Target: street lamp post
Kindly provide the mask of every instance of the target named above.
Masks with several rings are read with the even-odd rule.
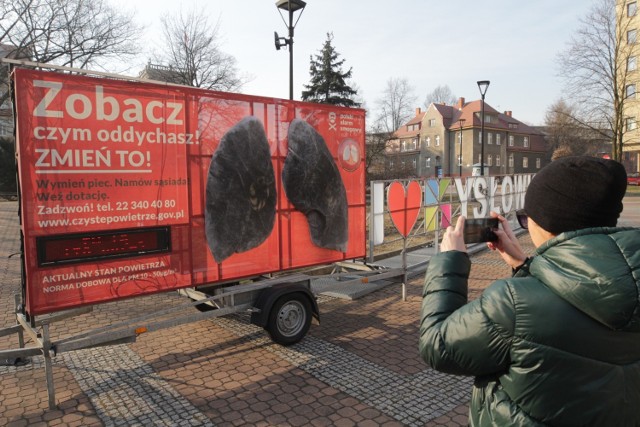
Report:
[[[485,141],[484,134],[485,112],[485,95],[488,88],[490,84],[490,80],[483,80],[481,81],[477,81],[477,84],[480,91],[481,97],[481,151],[481,156],[480,175],[484,177],[484,149]]]
[[[460,130],[459,141],[459,156],[458,160],[459,166],[459,175],[461,178],[462,174],[462,128],[466,119],[460,118],[459,121]]]
[[[294,30],[306,5],[306,2],[302,0],[276,0],[276,6],[279,10],[280,14],[288,29],[288,38],[278,36],[277,32],[274,32],[275,42],[275,46],[277,50],[284,46],[288,45],[289,47],[290,64],[289,69],[290,76],[289,81],[289,89],[290,94],[289,99],[293,101],[293,44]],[[288,25],[281,11],[282,10],[288,11],[289,20]],[[295,25],[293,21],[293,16],[295,11],[300,11],[297,19]]]

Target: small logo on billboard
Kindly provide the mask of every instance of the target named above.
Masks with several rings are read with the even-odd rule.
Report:
[[[333,130],[336,131],[337,129],[336,124],[337,126],[337,120],[336,122],[337,117],[335,112],[330,112],[329,115],[329,130]]]
[[[360,149],[356,141],[349,138],[341,142],[338,149],[338,161],[340,165],[343,169],[351,172],[356,170],[360,166],[361,160],[361,156]]]

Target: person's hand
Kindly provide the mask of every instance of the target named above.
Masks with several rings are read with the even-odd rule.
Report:
[[[466,245],[464,241],[464,229],[465,217],[461,216],[457,220],[455,228],[452,226],[448,226],[443,236],[440,247],[440,251],[445,252],[455,250],[467,253]]]
[[[498,237],[498,241],[494,242],[488,242],[487,245],[489,249],[498,251],[503,259],[511,268],[515,269],[523,264],[527,257],[520,245],[518,240],[510,227],[508,220],[504,217],[495,212],[490,212],[491,217],[496,218],[500,221],[501,227],[494,231]]]

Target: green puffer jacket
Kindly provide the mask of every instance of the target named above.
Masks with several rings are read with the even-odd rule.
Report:
[[[441,253],[431,258],[424,287],[419,346],[421,357],[432,367],[443,372],[476,377],[470,405],[470,425],[475,426],[640,426],[640,229],[620,228],[596,228],[564,233],[548,241],[536,250],[536,256],[511,278],[496,281],[477,299],[467,304],[467,286],[470,264],[467,254],[455,251]]]

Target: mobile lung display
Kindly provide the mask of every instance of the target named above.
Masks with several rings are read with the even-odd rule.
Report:
[[[320,247],[345,252],[347,248],[348,234],[348,211],[346,191],[336,164],[322,136],[304,120],[294,119],[289,127],[288,140],[288,152],[283,171],[283,184],[287,197],[295,207],[306,215],[313,243]]]
[[[127,80],[52,72],[17,67],[12,73],[15,92],[16,138],[23,244],[25,308],[33,315],[182,288],[222,283],[365,256],[366,203],[364,163],[365,155],[365,110]]]

